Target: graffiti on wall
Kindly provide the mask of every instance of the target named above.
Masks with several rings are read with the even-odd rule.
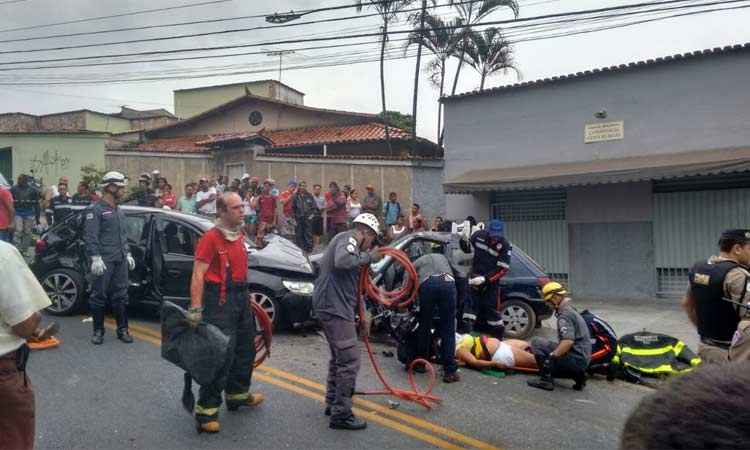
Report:
[[[61,154],[58,150],[44,150],[44,151],[33,156],[30,161],[30,171],[36,175],[34,176],[45,176],[54,175],[67,169],[70,164],[70,158]]]

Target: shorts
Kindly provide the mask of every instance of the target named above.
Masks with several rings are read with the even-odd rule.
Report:
[[[249,215],[244,217],[244,222],[247,225],[252,225],[257,223],[257,215]]]
[[[515,362],[513,354],[512,349],[509,345],[501,341],[498,348],[492,357],[492,361],[500,364],[507,368],[511,368],[515,367]]]

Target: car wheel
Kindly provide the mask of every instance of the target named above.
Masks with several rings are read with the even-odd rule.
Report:
[[[80,274],[72,270],[59,268],[51,270],[44,275],[42,279],[41,284],[50,299],[52,303],[46,310],[50,314],[59,316],[70,315],[77,311],[81,305],[84,291],[82,278]]]
[[[505,336],[516,339],[525,339],[531,335],[536,325],[536,315],[531,306],[522,300],[513,299],[505,301],[501,305],[500,313],[505,329]]]
[[[280,318],[281,314],[278,302],[274,299],[270,293],[262,289],[251,287],[250,289],[249,296],[250,300],[254,302],[264,310],[271,320],[274,329],[277,329],[280,322]]]

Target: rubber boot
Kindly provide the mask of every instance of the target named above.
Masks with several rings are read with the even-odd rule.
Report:
[[[573,381],[574,379],[575,383],[573,387],[574,390],[579,391],[583,390],[586,385],[587,375],[585,371],[583,371],[578,373],[573,376]]]
[[[196,429],[198,433],[210,433],[212,434],[220,432],[220,424],[218,420],[214,420],[206,422],[200,423],[202,422],[196,422]]]
[[[535,380],[528,380],[527,385],[537,388],[549,391],[554,391],[554,380],[552,376],[552,360],[548,358],[541,367],[539,374],[539,378]]]
[[[265,396],[261,393],[253,393],[249,394],[247,399],[240,401],[235,401],[225,400],[226,406],[229,411],[237,411],[241,407],[254,407],[259,405],[264,402]]]
[[[91,340],[92,344],[96,345],[100,345],[103,343],[104,329],[104,308],[96,307],[92,307],[91,310],[93,325],[93,335]]]
[[[133,343],[133,339],[129,333],[128,323],[127,312],[124,305],[113,308],[117,324],[117,338],[124,343],[128,344]]]

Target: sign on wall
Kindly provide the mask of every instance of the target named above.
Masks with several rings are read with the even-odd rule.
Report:
[[[624,121],[615,121],[613,122],[607,122],[588,124],[585,125],[584,134],[584,143],[590,143],[606,141],[619,140],[624,139]]]

